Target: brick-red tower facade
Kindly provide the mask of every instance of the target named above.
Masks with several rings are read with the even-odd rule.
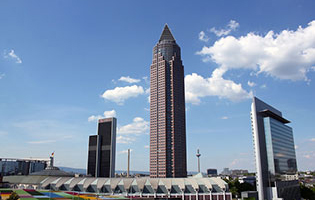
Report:
[[[186,137],[185,114],[184,72],[184,69],[181,58],[180,49],[175,40],[167,25],[165,26],[159,41],[153,49],[153,59],[150,71],[150,177],[187,177],[186,149]]]

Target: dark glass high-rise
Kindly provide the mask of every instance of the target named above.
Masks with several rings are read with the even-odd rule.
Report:
[[[98,135],[94,135],[90,136],[89,141],[88,164],[87,174],[96,177],[115,177],[115,162],[116,140],[116,126],[117,122],[116,118],[107,118],[105,119],[100,119],[98,122]]]

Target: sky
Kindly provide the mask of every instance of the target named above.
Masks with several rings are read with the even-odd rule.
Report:
[[[55,165],[60,166],[78,168],[87,168],[88,137],[97,133],[97,119],[104,117],[116,117],[118,125],[117,129],[116,170],[127,170],[127,149],[131,149],[131,170],[149,171],[149,77],[153,46],[157,43],[164,26],[167,22],[181,50],[185,73],[187,148],[188,171],[197,171],[197,159],[195,155],[199,147],[201,155],[201,169],[204,173],[207,168],[216,168],[220,173],[223,168],[255,170],[250,117],[251,98],[254,95],[281,111],[284,117],[290,120],[294,136],[298,170],[315,170],[315,11],[315,2],[311,0],[275,0],[254,1],[250,0],[232,1],[170,1],[162,0],[157,2],[141,0],[137,1],[108,1],[58,0],[54,1],[31,0],[27,1],[3,0],[0,4],[0,157],[19,158],[47,158],[55,150]]]

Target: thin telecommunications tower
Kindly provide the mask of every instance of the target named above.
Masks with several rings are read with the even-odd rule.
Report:
[[[196,154],[198,161],[198,173],[200,173],[200,158],[201,154],[199,153],[199,149],[197,149],[197,154]]]

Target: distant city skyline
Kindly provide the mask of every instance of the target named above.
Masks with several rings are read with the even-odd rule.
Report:
[[[196,149],[203,153],[200,158],[201,172],[212,167],[221,172],[223,168],[255,170],[250,118],[250,107],[252,94],[270,103],[284,113],[291,122],[293,127],[298,170],[315,170],[315,136],[314,132],[315,106],[315,51],[315,14],[313,10],[315,2],[309,1],[300,2],[289,0],[255,2],[248,0],[240,2],[223,1],[217,2],[202,1],[198,2],[163,1],[158,4],[146,1],[71,1],[45,2],[36,0],[27,2],[11,0],[0,2],[0,20],[2,27],[0,42],[0,157],[26,158],[33,157],[48,158],[51,152],[55,151],[55,166],[86,168],[88,152],[88,137],[97,133],[97,119],[107,117],[116,117],[118,122],[117,127],[116,170],[127,170],[127,149],[131,149],[131,171],[149,171],[149,146],[150,114],[149,109],[150,67],[152,59],[152,48],[167,22],[181,47],[185,79],[187,158],[187,171],[197,171]]]

